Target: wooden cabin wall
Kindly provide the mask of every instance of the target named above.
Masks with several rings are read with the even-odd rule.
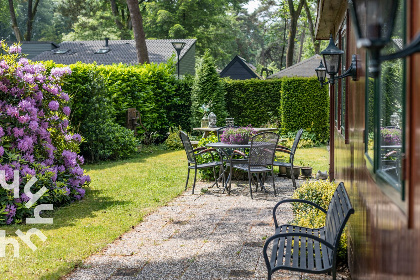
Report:
[[[339,130],[335,129],[334,145],[335,177],[337,182],[343,181],[350,196],[355,212],[350,218],[347,228],[349,248],[349,263],[352,279],[420,279],[420,171],[417,167],[420,163],[420,54],[414,56],[407,62],[407,95],[406,130],[409,136],[406,142],[408,163],[407,181],[407,209],[402,209],[393,202],[374,181],[373,176],[367,168],[364,155],[365,103],[365,90],[366,52],[362,49],[357,49],[356,42],[350,23],[347,27],[347,66],[353,53],[358,55],[358,81],[353,81],[347,77],[348,89],[348,110],[349,140],[347,145]],[[420,17],[415,15],[420,15],[420,1],[411,0],[408,9],[408,21],[412,19],[408,34],[409,39],[420,30]]]

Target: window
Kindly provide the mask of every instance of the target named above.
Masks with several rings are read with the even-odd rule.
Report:
[[[404,140],[405,132],[404,128],[405,96],[405,63],[404,59],[396,59],[382,62],[380,76],[376,79],[367,76],[366,89],[366,122],[365,145],[366,156],[369,168],[375,175],[376,180],[392,187],[400,193],[404,201],[402,169],[402,163],[404,152]],[[404,11],[404,1],[401,1],[395,26],[391,42],[382,51],[381,55],[392,53],[402,48],[405,36]],[[367,59],[367,68],[369,65],[369,59]]]
[[[347,87],[347,81],[348,77],[342,79],[338,79],[335,85],[334,90],[334,99],[335,97],[334,111],[335,117],[334,115],[335,126],[341,135],[342,134],[348,144],[347,125],[346,126],[347,121],[346,111],[347,102],[346,97]],[[336,44],[340,49],[344,51],[341,64],[341,71],[336,75],[342,75],[346,71],[348,66],[347,53],[347,34],[346,30],[347,22],[347,17],[343,24],[340,28],[340,30]]]

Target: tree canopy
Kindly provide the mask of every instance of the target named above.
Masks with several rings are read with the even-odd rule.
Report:
[[[319,52],[319,44],[314,38],[315,13],[317,4],[315,0],[260,0],[258,8],[254,11],[249,11],[244,7],[250,0],[139,0],[139,8],[142,18],[142,25],[146,39],[182,39],[193,38],[197,39],[196,50],[198,56],[202,56],[207,49],[220,70],[237,54],[260,69],[267,68],[277,71],[298,62]],[[134,39],[132,21],[126,0],[0,0],[0,38],[10,41],[25,40],[62,42],[76,40],[101,40],[106,37],[112,39]]]

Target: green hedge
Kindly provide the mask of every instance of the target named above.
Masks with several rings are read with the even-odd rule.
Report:
[[[280,108],[281,116],[282,132],[285,133],[296,131],[301,128],[305,129],[307,132],[314,133],[317,140],[324,142],[329,139],[329,99],[327,87],[320,87],[318,80],[315,78],[283,78],[281,88],[281,104]]]
[[[272,123],[278,126],[281,118],[281,115],[279,110],[281,97],[280,90],[281,90],[282,80],[259,80],[255,79],[247,80],[235,80],[225,79],[225,88],[227,93],[226,98],[227,109],[230,117],[234,117],[235,124],[243,126],[250,124],[255,127],[259,127],[267,124]]]
[[[87,86],[90,82],[88,73],[92,71],[96,72],[103,76],[107,90],[107,97],[111,100],[113,109],[112,114],[116,117],[116,122],[120,125],[125,126],[126,122],[127,108],[135,108],[140,112],[142,125],[143,123],[145,130],[142,126],[138,127],[138,131],[139,135],[149,134],[153,132],[157,132],[158,141],[163,141],[166,137],[170,127],[190,127],[189,119],[191,103],[189,94],[191,90],[192,82],[191,78],[178,81],[173,74],[174,68],[171,63],[167,64],[152,64],[132,66],[121,65],[102,65],[77,63],[70,66],[73,72],[66,86],[66,91],[72,94],[73,100],[73,106],[79,108],[84,108],[80,113],[84,115],[86,102],[83,100],[89,95]]]

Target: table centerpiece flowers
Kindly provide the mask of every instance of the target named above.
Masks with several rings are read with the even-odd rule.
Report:
[[[220,137],[221,142],[228,144],[248,144],[249,141],[251,137],[257,133],[249,124],[248,126],[235,128],[236,127],[230,127],[225,130],[224,131]]]

